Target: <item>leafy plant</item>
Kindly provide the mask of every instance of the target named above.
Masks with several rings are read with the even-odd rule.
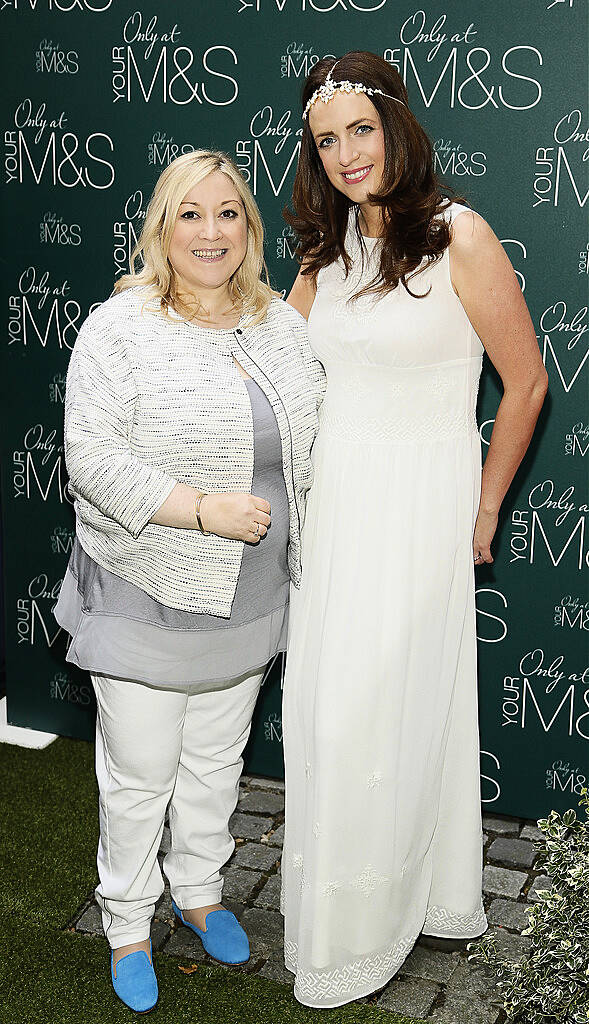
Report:
[[[578,818],[574,809],[567,810],[562,816],[553,810],[547,818],[538,821],[538,827],[545,834],[540,862],[551,879],[551,889],[537,892],[538,902],[528,909],[529,923],[523,934],[531,937],[529,952],[517,962],[506,960],[498,951],[494,937],[490,935],[475,943],[469,944],[470,960],[496,970],[508,1020],[530,1024],[589,1024],[589,794],[587,789],[582,789],[580,805],[585,808],[585,819]]]

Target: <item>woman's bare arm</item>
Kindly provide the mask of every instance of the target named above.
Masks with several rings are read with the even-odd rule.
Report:
[[[451,279],[455,290],[474,328],[503,382],[503,395],[497,412],[483,471],[480,503],[473,543],[475,556],[479,551],[484,562],[493,562],[490,546],[496,527],[500,506],[528,447],[547,390],[548,380],[541,358],[533,325],[515,273],[502,246],[486,222],[474,212],[466,211],[453,222],[450,250]]]
[[[300,270],[291,289],[286,299],[286,301],[302,315],[307,320],[316,295],[316,283],[314,278],[309,275],[304,276]]]

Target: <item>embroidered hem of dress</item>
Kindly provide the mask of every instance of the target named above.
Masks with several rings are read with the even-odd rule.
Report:
[[[300,1003],[315,1008],[323,1008],[336,1007],[368,995],[381,988],[398,972],[415,943],[418,934],[395,943],[387,952],[363,958],[330,970],[299,972],[297,968],[298,950],[297,944],[289,940],[285,941],[284,954],[286,968],[295,975],[294,995]]]
[[[298,945],[290,940],[285,940],[284,951],[285,967],[295,975],[295,996],[302,1004],[317,1008],[335,1007],[370,994],[385,985],[401,967],[414,945],[419,933],[410,938],[403,939],[396,943],[385,953],[370,956],[330,970],[298,973]],[[421,934],[445,938],[474,939],[487,929],[487,921],[481,900],[480,907],[470,915],[457,915],[439,907],[429,907]],[[284,915],[284,899],[281,892],[281,911]]]
[[[444,908],[432,906],[428,907],[425,921],[423,926],[422,933],[433,937],[459,939],[474,939],[480,936],[487,928],[487,919],[482,902],[475,912],[469,915],[459,915],[449,912]]]

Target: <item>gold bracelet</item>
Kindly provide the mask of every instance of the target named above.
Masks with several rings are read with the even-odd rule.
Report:
[[[202,500],[206,495],[204,491],[196,497],[195,502],[195,515],[198,527],[201,533],[205,536],[209,536],[211,534],[204,530],[201,518],[200,511],[200,507]]]

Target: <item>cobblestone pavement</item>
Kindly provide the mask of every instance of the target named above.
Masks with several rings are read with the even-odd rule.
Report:
[[[284,826],[284,784],[278,781],[244,775],[241,783],[239,803],[229,825],[237,843],[234,853],[224,870],[224,904],[236,914],[249,936],[252,955],[249,963],[241,969],[292,986],[293,976],[284,968],[282,948],[282,918],[279,912],[280,864]],[[384,1024],[391,1013],[399,1013],[438,1024],[499,1024],[506,1019],[498,1000],[495,975],[469,963],[466,952],[450,952],[432,949],[418,941],[399,973],[385,988],[362,1001],[381,1009]],[[526,908],[534,901],[536,890],[549,887],[548,879],[534,866],[538,855],[534,842],[542,837],[536,826],[515,818],[483,816],[484,836],[483,896],[490,927],[497,935],[498,946],[512,959],[524,953],[530,941],[520,934],[527,922]],[[153,948],[169,956],[193,962],[208,960],[196,935],[175,920],[167,886],[156,907],[152,931]],[[102,935],[100,913],[92,894],[69,925],[79,933]],[[165,828],[159,857],[169,849],[170,833]]]

